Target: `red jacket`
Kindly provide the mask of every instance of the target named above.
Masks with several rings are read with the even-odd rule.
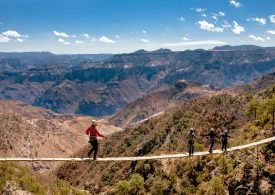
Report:
[[[92,125],[86,130],[86,134],[91,136],[95,136],[98,137],[96,136],[102,137],[106,137],[104,135],[100,134],[94,125]]]

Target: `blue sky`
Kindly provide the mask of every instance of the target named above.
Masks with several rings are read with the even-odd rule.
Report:
[[[229,45],[252,44],[266,46],[275,46],[275,0],[172,0],[0,0],[0,51],[49,51],[55,53],[116,53],[131,52],[140,49],[153,50],[161,48],[168,48],[174,50],[181,50],[201,48],[211,48],[217,45],[231,44]]]

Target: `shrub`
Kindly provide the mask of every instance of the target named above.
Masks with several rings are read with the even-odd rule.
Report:
[[[130,187],[130,189],[131,193],[135,194],[139,194],[144,192],[144,178],[140,175],[136,173],[137,174],[133,174],[131,178],[129,183]]]
[[[153,185],[150,191],[152,193],[150,194],[156,195],[160,195],[164,194],[164,191],[168,190],[169,185],[168,182],[169,181],[163,180],[159,177],[156,177],[153,183]]]
[[[133,174],[130,180],[131,181],[124,181],[126,180],[119,181],[116,187],[115,193],[118,194],[124,195],[125,194],[143,194],[145,190],[144,187],[144,178],[140,175],[136,173],[137,174]]]
[[[224,193],[224,188],[222,180],[220,177],[213,177],[209,182],[211,187],[212,193],[217,194],[224,194],[223,191]]]
[[[116,187],[115,194],[122,195],[131,193],[130,192],[130,186],[128,181],[122,180],[123,181],[119,181]]]

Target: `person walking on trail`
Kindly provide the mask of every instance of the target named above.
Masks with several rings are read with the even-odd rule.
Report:
[[[212,153],[213,151],[214,144],[215,142],[215,138],[218,137],[216,133],[214,128],[211,128],[209,133],[203,136],[208,136],[210,140],[210,146],[209,153]]]
[[[89,135],[89,142],[92,146],[91,150],[88,152],[88,156],[91,157],[91,156],[94,151],[93,159],[96,160],[96,158],[98,150],[98,142],[97,137],[102,137],[106,138],[107,137],[103,135],[99,133],[99,132],[96,127],[97,123],[95,120],[92,120],[92,123],[90,127],[86,130],[86,134]]]
[[[222,144],[222,151],[227,151],[228,139],[228,137],[232,137],[228,135],[228,130],[225,129],[223,133],[220,135]]]
[[[190,156],[194,154],[194,142],[196,137],[197,139],[197,137],[194,132],[194,129],[192,128],[190,128],[190,130],[187,136],[188,140],[188,148],[189,154]]]

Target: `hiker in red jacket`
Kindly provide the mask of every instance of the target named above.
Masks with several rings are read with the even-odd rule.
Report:
[[[92,125],[86,130],[86,134],[89,135],[89,142],[92,146],[91,150],[88,152],[88,156],[91,157],[91,155],[94,151],[94,154],[93,159],[96,160],[96,158],[98,150],[98,144],[97,137],[105,137],[105,138],[107,137],[103,135],[99,133],[99,132],[96,128],[97,122],[94,120],[92,120]]]

